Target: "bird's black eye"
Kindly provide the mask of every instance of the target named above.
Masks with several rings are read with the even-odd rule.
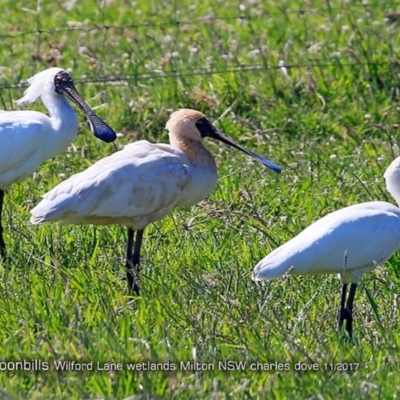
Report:
[[[72,80],[69,74],[65,71],[61,71],[54,77],[55,91],[60,94],[64,93],[63,92],[63,86],[68,83],[72,83]]]
[[[204,117],[205,118],[200,118],[195,124],[201,135],[201,137],[213,136],[215,132],[215,129],[213,125]]]
[[[64,78],[62,74],[60,73],[59,73],[55,76],[54,81],[54,83],[57,85],[63,84],[61,83],[65,80],[62,78]]]

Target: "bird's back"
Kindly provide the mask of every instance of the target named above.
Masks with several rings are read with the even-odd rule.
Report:
[[[400,248],[400,209],[387,202],[368,202],[347,207],[327,215],[311,225],[294,238],[272,252],[257,264],[253,273],[253,278],[257,280],[278,278],[286,273],[295,274],[316,274],[331,273],[367,269],[372,269],[378,264],[384,263],[394,252]]]
[[[46,158],[43,159],[43,148],[47,146],[46,133],[51,127],[50,119],[44,114],[34,111],[10,111],[10,112],[0,112],[0,188],[4,189],[11,184],[21,180],[33,173]]]
[[[97,162],[86,170],[71,177],[58,185],[44,196],[43,200],[33,209],[31,221],[35,223],[50,221],[59,221],[64,224],[72,223],[77,224],[83,223],[108,224],[120,223],[132,226],[136,229],[142,229],[150,223],[160,219],[175,206],[182,191],[190,181],[190,172],[183,153],[164,145],[162,149],[146,141],[142,140],[128,145],[122,150]]]

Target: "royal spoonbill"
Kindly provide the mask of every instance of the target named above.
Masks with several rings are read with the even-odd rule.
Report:
[[[111,142],[115,140],[116,136],[115,132],[96,115],[84,101],[77,91],[69,73],[60,68],[51,68],[36,74],[28,80],[29,86],[23,97],[16,102],[17,104],[32,103],[40,96],[51,116],[35,111],[24,110],[16,111],[0,111],[0,250],[2,258],[5,259],[6,254],[1,217],[5,190],[12,184],[20,181],[32,174],[44,161],[66,150],[77,134],[78,128],[78,120],[74,110],[67,100],[67,97],[84,112],[89,122],[94,135],[105,142]]]
[[[393,253],[400,249],[400,209],[392,204],[381,201],[373,201],[354,205],[332,212],[312,224],[295,237],[273,251],[256,265],[252,274],[253,280],[257,281],[274,279],[287,274],[294,275],[336,273],[340,275],[342,286],[340,305],[338,316],[338,324],[340,330],[345,320],[347,333],[352,337],[353,306],[356,289],[363,274],[372,271],[375,267],[384,263],[390,258]],[[390,164],[384,175],[388,191],[400,206],[400,156]],[[347,289],[350,283],[350,288],[346,304]]]
[[[161,143],[153,144],[143,140],[127,145],[121,150],[97,162],[84,171],[70,177],[45,194],[42,201],[31,211],[31,223],[36,224],[52,221],[58,221],[62,224],[122,224],[128,227],[128,240],[126,262],[126,268],[129,290],[139,293],[137,277],[139,271],[140,253],[143,231],[150,223],[160,220],[176,206],[189,207],[201,201],[213,191],[217,183],[217,169],[214,158],[202,143],[203,138],[209,137],[229,145],[249,155],[267,167],[279,173],[281,169],[274,163],[239,145],[216,129],[202,113],[191,109],[182,109],[173,113],[167,123],[166,128],[169,132],[170,145]],[[136,239],[134,244],[134,234],[136,230]]]

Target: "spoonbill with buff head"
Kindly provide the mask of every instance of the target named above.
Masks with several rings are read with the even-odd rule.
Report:
[[[23,97],[16,102],[19,105],[33,102],[40,96],[51,116],[35,111],[24,110],[18,111],[0,111],[0,252],[4,261],[6,254],[6,248],[3,236],[2,219],[3,202],[6,189],[12,184],[20,181],[32,174],[44,161],[64,151],[74,139],[78,130],[78,120],[74,110],[67,100],[66,96],[81,109],[87,117],[94,135],[105,142],[113,142],[116,138],[116,133],[93,112],[78,93],[68,72],[60,68],[51,68],[36,74],[28,80],[29,86]]]
[[[70,177],[45,194],[42,201],[31,211],[31,223],[36,224],[52,221],[58,221],[62,224],[122,224],[128,227],[128,240],[126,262],[126,268],[129,290],[139,293],[137,279],[140,261],[140,253],[143,231],[150,223],[160,220],[176,206],[190,207],[202,200],[213,191],[217,183],[217,169],[214,158],[202,143],[203,138],[209,137],[229,145],[249,155],[267,167],[279,173],[281,169],[274,163],[239,145],[217,130],[202,113],[189,109],[182,109],[172,114],[166,125],[169,134],[170,144],[153,144],[143,140],[127,145],[121,150],[97,162],[84,171]],[[134,244],[134,234],[136,230],[136,239]]]
[[[342,288],[338,320],[339,330],[346,320],[346,330],[352,338],[353,312],[353,305],[357,286],[363,274],[372,271],[377,265],[381,265],[387,261],[393,253],[400,249],[400,209],[392,204],[381,201],[374,201],[349,206],[331,213],[325,216],[312,224],[295,237],[272,252],[257,264],[252,274],[253,280],[257,281],[274,279],[287,274],[295,275],[312,274],[339,273],[342,284]],[[400,156],[390,164],[384,175],[386,182],[387,189],[400,206]],[[346,304],[347,289],[350,283],[350,288]]]

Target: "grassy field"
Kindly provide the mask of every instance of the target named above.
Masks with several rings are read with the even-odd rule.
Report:
[[[132,300],[127,293],[123,267],[127,229],[119,226],[108,227],[44,225],[40,227],[29,225],[29,212],[43,194],[62,180],[115,150],[93,138],[83,117],[79,136],[68,152],[46,162],[33,177],[11,188],[6,195],[4,223],[10,258],[0,269],[0,399],[162,399],[167,398],[242,399],[281,399],[396,398],[400,387],[399,322],[400,255],[394,255],[385,266],[364,277],[355,302],[355,343],[349,343],[336,331],[336,314],[339,303],[340,281],[334,276],[292,277],[257,285],[250,280],[250,271],[262,257],[326,213],[353,203],[371,200],[390,200],[381,175],[394,157],[398,156],[400,41],[396,2],[372,0],[363,7],[359,1],[293,1],[262,0],[232,1],[98,1],[40,2],[5,0],[0,3],[1,20],[0,77],[2,109],[13,109],[24,88],[17,84],[39,70],[56,65],[70,70],[82,95],[115,130],[122,133],[119,146],[140,139],[168,141],[164,126],[170,112],[182,106],[202,110],[220,129],[240,143],[283,166],[280,177],[231,149],[207,141],[219,164],[219,186],[209,198],[189,210],[179,209],[144,232],[141,297]],[[59,371],[53,362],[76,361],[75,370]],[[191,361],[207,364],[204,371],[188,371],[183,368]],[[157,371],[139,371],[137,366],[155,368],[156,363],[170,363]],[[122,370],[107,371],[107,363],[122,364]],[[16,362],[25,362],[24,370],[15,371]],[[44,110],[40,101],[31,108]],[[332,370],[337,364],[348,371]]]

